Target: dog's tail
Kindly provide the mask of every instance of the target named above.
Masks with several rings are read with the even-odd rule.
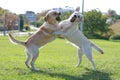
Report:
[[[92,47],[98,51],[102,54],[104,53],[102,49],[96,45],[94,43],[90,42]]]
[[[24,44],[26,43],[15,39],[9,32],[8,34],[9,40],[13,43],[15,44],[19,44],[25,46],[27,46]]]

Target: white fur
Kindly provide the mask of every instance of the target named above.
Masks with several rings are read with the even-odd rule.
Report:
[[[83,17],[81,13],[80,14],[78,7],[73,14],[66,20],[63,21],[59,23],[59,28],[60,26],[61,31],[58,31],[53,34],[57,34],[55,35],[60,34],[63,36],[69,41],[73,44],[77,46],[78,53],[77,51],[79,60],[77,61],[79,61],[77,65],[78,66],[79,66],[82,60],[82,56],[84,53],[92,64],[93,65],[93,69],[96,70],[96,67],[94,62],[92,58],[92,47],[93,47],[97,50],[102,54],[103,54],[103,53],[102,49],[101,49],[86,38],[82,32],[78,29],[78,24],[83,21]],[[73,22],[69,21],[73,18],[74,15],[80,16],[82,18],[75,18],[77,19]]]

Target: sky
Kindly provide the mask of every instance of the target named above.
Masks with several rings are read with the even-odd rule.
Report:
[[[60,8],[58,7],[65,8],[63,7],[67,6],[75,8],[78,6],[80,6],[82,9],[82,0],[0,0],[0,7],[5,8],[3,9],[8,9],[10,11],[14,13],[20,14],[24,14],[27,11],[35,11],[33,12],[38,13],[42,11],[42,10],[56,8]],[[98,9],[103,12],[107,12],[109,8],[110,9],[115,10],[119,15],[120,13],[120,7],[119,0],[84,0],[84,11],[87,11],[92,9],[96,9],[100,8]]]

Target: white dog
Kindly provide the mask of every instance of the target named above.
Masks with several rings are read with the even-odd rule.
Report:
[[[56,37],[53,35],[53,32],[59,29],[58,26],[58,21],[60,21],[60,12],[53,10],[52,10],[48,12],[45,17],[45,23],[37,30],[39,31],[37,31],[29,38],[24,42],[14,39],[11,34],[9,34],[9,38],[11,42],[19,44],[25,46],[26,50],[27,56],[25,63],[28,68],[32,68],[32,70],[37,70],[39,69],[35,68],[34,64],[39,54],[39,48],[43,46],[49,42],[53,41]],[[30,62],[31,66],[30,67],[29,63],[30,59],[32,61]]]
[[[92,58],[92,47],[94,48],[102,54],[103,54],[103,50],[101,49],[86,38],[82,32],[78,29],[78,24],[83,21],[83,17],[81,13],[79,12],[80,8],[78,6],[74,12],[68,19],[63,21],[59,23],[59,28],[60,26],[61,31],[57,31],[53,33],[56,35],[60,35],[63,36],[69,41],[78,47],[78,55],[79,61],[77,65],[78,66],[79,66],[82,60],[82,56],[85,52],[85,54],[89,60],[92,64],[93,65],[93,69],[96,70],[96,67],[94,62]]]

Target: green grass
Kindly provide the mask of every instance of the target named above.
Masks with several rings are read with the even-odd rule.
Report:
[[[23,47],[20,45],[15,45],[9,42],[8,38],[6,37],[2,37],[1,35],[0,40],[0,80],[120,80],[120,42],[116,42],[104,40],[91,39],[91,41],[92,41],[101,47],[102,47],[105,53],[104,55],[100,54],[95,50],[93,48],[93,57],[95,61],[97,69],[97,71],[93,71],[92,69],[92,65],[91,64],[85,56],[83,56],[83,61],[80,66],[81,67],[76,68],[75,65],[77,64],[77,60],[78,60],[76,52],[76,48],[69,44],[66,44],[66,40],[61,39],[57,39],[54,41],[41,48],[39,57],[38,58],[36,62],[36,66],[41,69],[40,70],[40,71],[35,72],[28,69],[26,67],[24,63],[25,59],[26,59],[26,55],[24,51],[24,47]],[[24,40],[28,37],[17,37],[17,39]]]

